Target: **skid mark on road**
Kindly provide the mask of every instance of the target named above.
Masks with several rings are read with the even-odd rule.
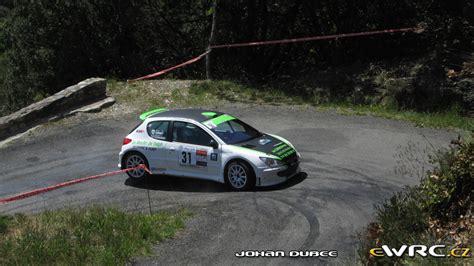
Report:
[[[285,204],[289,206],[293,209],[302,214],[308,222],[310,228],[307,237],[302,245],[299,249],[305,250],[310,248],[314,243],[320,234],[319,229],[319,222],[313,210],[304,206],[294,203],[289,200],[280,197],[269,195],[264,196],[268,198],[280,203]]]
[[[43,173],[45,172],[49,172],[53,169],[63,169],[64,177],[71,178],[79,178],[82,176],[72,176],[68,175],[69,170],[71,166],[79,166],[85,164],[93,165],[92,163],[96,162],[100,159],[109,158],[113,158],[113,154],[110,152],[101,152],[103,153],[98,153],[84,157],[79,156],[67,157],[62,160],[54,160],[50,163],[41,163],[27,168],[19,167],[15,170],[10,171],[5,181],[16,181],[33,177],[40,176],[44,176]],[[110,169],[116,170],[115,165],[110,165]]]
[[[91,153],[90,151],[88,152],[78,153],[65,156],[59,158],[55,158],[46,160],[41,160],[39,163],[40,158],[36,161],[27,160],[33,163],[30,163],[19,165],[18,164],[12,165],[5,165],[2,162],[3,174],[4,176],[14,174],[20,171],[24,171],[24,169],[32,168],[39,169],[39,171],[54,168],[54,164],[52,167],[50,164],[59,163],[62,161],[70,160],[71,161],[84,162],[84,159],[90,157],[97,158],[102,157],[107,155],[111,156],[115,156],[115,159],[118,154],[117,149],[103,149],[99,152]]]

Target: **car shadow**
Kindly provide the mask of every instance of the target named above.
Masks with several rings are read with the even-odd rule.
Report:
[[[140,180],[136,180],[129,178],[125,181],[125,185],[137,188],[144,189],[167,191],[194,192],[212,192],[216,193],[223,192],[230,192],[226,185],[218,182],[213,181],[189,178],[164,175],[154,175]],[[305,172],[301,172],[296,176],[280,184],[266,187],[256,187],[254,191],[267,191],[282,190],[293,186],[301,182],[307,178],[307,174]]]
[[[282,183],[276,185],[263,187],[256,187],[256,191],[270,191],[281,190],[289,188],[298,184],[305,180],[307,177],[308,176],[306,172],[300,172],[300,173],[288,180]]]

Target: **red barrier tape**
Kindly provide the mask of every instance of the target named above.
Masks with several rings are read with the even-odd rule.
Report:
[[[64,187],[69,186],[87,181],[99,178],[113,175],[133,170],[137,168],[142,168],[151,175],[151,172],[147,169],[145,165],[139,165],[137,167],[114,171],[92,176],[85,177],[65,182],[50,186],[30,191],[21,193],[14,196],[8,198],[0,199],[0,203],[6,203],[11,202],[30,197],[43,193],[54,190]]]
[[[229,48],[233,47],[256,46],[267,45],[280,44],[291,43],[321,40],[336,39],[343,38],[363,36],[376,35],[381,34],[402,32],[417,31],[417,28],[404,28],[400,29],[392,29],[375,31],[355,33],[342,34],[328,35],[309,37],[298,38],[267,41],[253,42],[230,44],[214,45],[209,48]]]
[[[164,70],[151,74],[145,76],[130,80],[128,81],[136,81],[144,79],[146,79],[159,76],[177,68],[185,66],[195,62],[199,60],[210,52],[210,50],[209,50],[204,53],[183,63],[180,64]]]
[[[390,33],[404,32],[408,32],[412,31],[417,33],[422,32],[421,28],[411,28],[392,29],[375,31],[355,33],[341,34],[319,36],[288,39],[267,41],[253,42],[242,43],[232,44],[228,44],[216,45],[210,46],[210,49],[228,48],[251,46],[271,45],[278,44],[293,43],[309,41],[323,40],[345,38],[362,36],[366,36]],[[200,60],[206,55],[212,51],[209,50],[204,53],[183,63],[164,70],[141,77],[135,79],[129,80],[129,82],[156,77],[164,74],[170,71],[175,69],[195,62]]]

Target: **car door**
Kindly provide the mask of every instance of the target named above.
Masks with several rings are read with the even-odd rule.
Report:
[[[171,138],[171,143],[172,147],[169,150],[169,158],[174,159],[174,163],[172,164],[177,175],[196,177],[215,180],[219,175],[221,155],[219,147],[214,148],[212,143],[212,141],[216,143],[212,137],[200,127],[193,123],[178,121],[174,121],[173,124]]]
[[[169,132],[171,125],[171,121],[150,121],[146,126],[146,132],[148,136],[148,140],[144,146],[143,152],[147,158],[151,171],[156,174],[165,173],[167,169],[166,162],[167,152],[170,145],[169,138]]]

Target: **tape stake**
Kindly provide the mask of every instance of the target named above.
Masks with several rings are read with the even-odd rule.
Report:
[[[140,168],[144,169],[147,173],[152,174],[149,170],[145,165],[142,164],[135,167],[100,174],[81,178],[61,183],[46,187],[37,189],[30,191],[21,193],[11,197],[7,198],[0,199],[0,203],[6,203],[15,201],[23,199],[30,197],[50,191],[69,186],[73,185],[87,181],[113,175],[122,173],[130,171],[135,169]]]

